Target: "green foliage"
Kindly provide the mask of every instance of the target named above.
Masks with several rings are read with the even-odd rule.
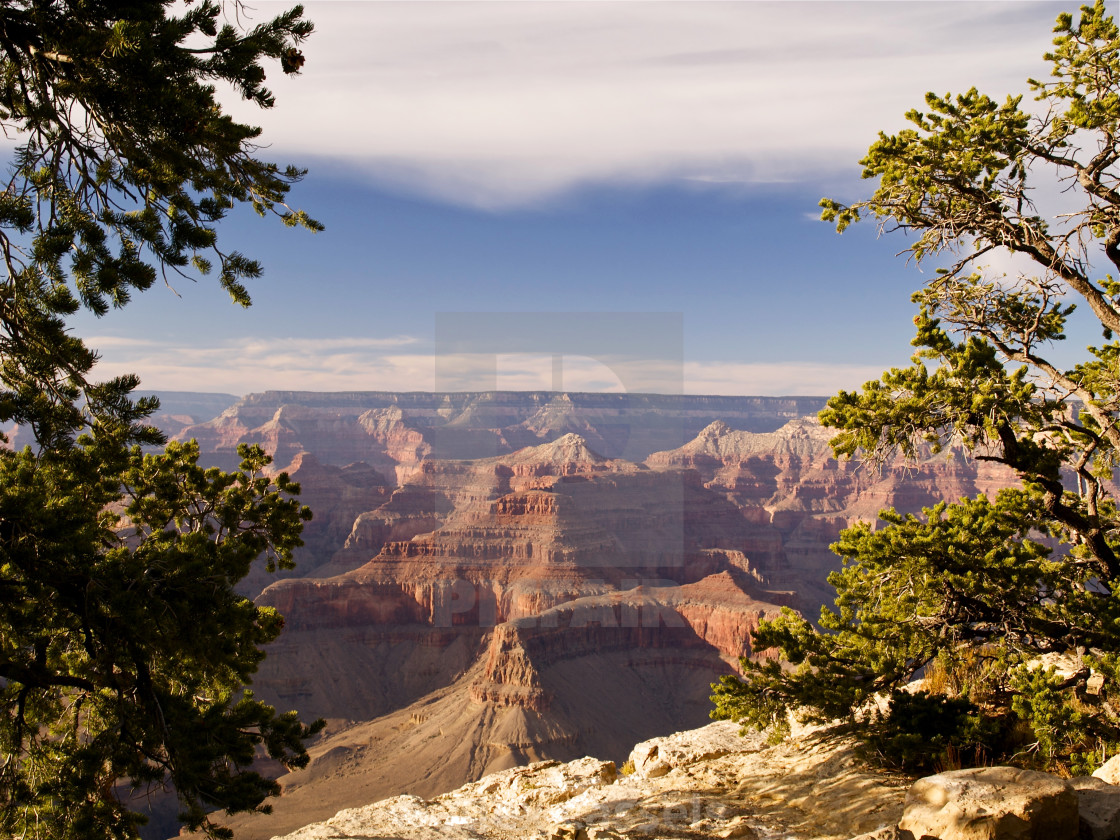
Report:
[[[1019,97],[999,103],[973,89],[960,96],[927,94],[925,108],[906,114],[912,126],[894,135],[881,134],[862,161],[864,177],[878,181],[871,197],[851,205],[824,198],[821,216],[841,230],[863,218],[876,218],[883,229],[908,232],[906,251],[917,261],[937,259],[936,272],[912,297],[918,308],[912,363],[831,400],[820,419],[838,431],[832,445],[837,455],[881,462],[891,457],[927,458],[950,446],[1011,469],[1022,488],[938,504],[917,515],[883,511],[876,527],[864,522],[846,530],[833,547],[846,563],[829,581],[838,589],[835,610],[823,610],[817,627],[790,613],[758,627],[753,649],[775,651],[782,661],[744,662],[744,679],[727,679],[715,687],[716,714],[760,727],[781,722],[792,709],[814,719],[865,718],[869,702],[932,670],[943,696],[973,703],[978,716],[1000,729],[993,748],[1022,763],[1084,768],[1120,735],[1115,708],[1120,642],[1120,529],[1113,476],[1120,447],[1120,345],[1112,336],[1120,327],[1120,281],[1095,275],[1105,261],[1120,268],[1120,32],[1100,2],[1058,19],[1048,81],[1029,81],[1039,104],[1028,110]],[[1106,340],[1067,370],[1054,359],[1053,347],[1067,340],[1075,304],[1089,308]],[[1062,680],[1034,662],[1047,652],[1083,659],[1084,668]],[[888,751],[910,756],[906,714],[890,714],[899,732],[879,737]],[[1009,278],[985,266],[992,255],[1009,252],[1033,267]],[[1103,691],[1086,693],[1090,672],[1105,677]],[[960,749],[946,723],[950,753]],[[968,666],[968,677],[945,677]]]
[[[257,607],[231,589],[260,554],[288,566],[308,511],[286,495],[296,489],[283,474],[273,481],[260,474],[270,459],[257,448],[243,447],[241,471],[230,474],[199,467],[197,444],[172,444],[155,456],[86,434],[74,449],[35,454],[0,449],[0,522],[4,523],[0,613],[0,696],[7,713],[0,721],[0,751],[10,758],[0,774],[5,798],[0,820],[7,831],[19,835],[48,813],[56,824],[45,837],[131,836],[137,817],[121,808],[107,791],[119,777],[141,784],[170,778],[183,800],[187,822],[198,827],[209,809],[255,807],[278,788],[249,768],[259,745],[274,757],[299,766],[307,760],[301,744],[311,729],[240,692],[283,624],[273,609]]]
[[[317,231],[321,225],[284,202],[291,185],[305,173],[255,158],[258,128],[236,122],[221,111],[214,84],[225,83],[262,108],[274,105],[262,61],[279,59],[285,72],[297,72],[302,61],[298,46],[313,30],[299,6],[246,31],[226,21],[221,4],[205,0],[178,9],[168,0],[143,0],[125,5],[96,2],[17,0],[0,9],[0,123],[21,141],[0,202],[0,246],[8,276],[0,297],[5,328],[0,338],[9,414],[20,423],[37,424],[38,442],[49,446],[76,425],[70,409],[95,356],[65,329],[63,319],[82,306],[101,315],[162,278],[165,282],[216,269],[219,282],[238,304],[250,304],[244,281],[261,275],[260,263],[220,246],[215,225],[239,202]],[[36,397],[45,391],[56,397],[52,413]]]
[[[320,225],[284,200],[302,172],[256,159],[258,130],[222,113],[215,86],[228,85],[262,108],[273,106],[263,67],[271,60],[291,74],[303,65],[298,46],[313,30],[298,7],[251,28],[242,26],[248,9],[231,6],[233,24],[216,2],[13,0],[0,7],[0,123],[19,144],[0,194],[0,252],[6,273],[0,283],[0,424],[17,423],[34,443],[18,451],[0,448],[0,835],[27,838],[134,838],[142,818],[121,801],[131,790],[173,784],[187,825],[217,837],[229,835],[206,817],[211,810],[261,810],[279,787],[251,767],[264,754],[293,767],[307,763],[304,741],[318,730],[255,699],[245,688],[283,621],[273,609],[257,607],[233,589],[255,563],[287,568],[309,512],[293,498],[299,486],[266,471],[270,461],[259,448],[243,448],[241,468],[232,474],[202,467],[195,444],[168,444],[144,421],[159,405],[153,398],[133,399],[136,376],[94,382],[95,353],[67,329],[66,318],[83,307],[101,316],[157,281],[211,272],[239,305],[250,303],[244,280],[260,275],[260,264],[219,244],[216,225],[238,203],[316,231]]]
[[[1015,692],[1011,705],[1013,710],[1030,728],[1037,740],[1035,746],[1040,756],[1045,762],[1070,752],[1070,747],[1075,745],[1081,734],[1084,715],[1075,707],[1073,699],[1067,692],[1063,692],[1063,681],[1053,668],[1027,667],[1017,669],[1012,676],[1010,688]]]
[[[965,697],[947,697],[920,691],[913,693],[896,690],[891,693],[886,713],[874,716],[866,735],[865,748],[896,769],[912,773],[930,773],[948,769],[954,758],[961,755],[979,757],[988,753],[994,733],[992,723],[979,714],[979,709]]]

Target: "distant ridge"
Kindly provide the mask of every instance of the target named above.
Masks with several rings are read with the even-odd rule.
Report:
[[[177,435],[185,428],[193,424],[206,422],[218,416],[242,399],[236,395],[224,393],[184,391],[146,391],[141,387],[137,392],[137,396],[156,396],[160,402],[160,408],[149,420],[169,437]]]
[[[461,459],[493,457],[574,433],[581,435],[590,450],[604,457],[640,461],[653,452],[674,449],[688,442],[713,421],[722,420],[731,429],[757,433],[773,432],[794,419],[817,413],[826,405],[826,397],[787,396],[783,397],[535,391],[428,392],[355,391],[327,392],[273,390],[247,395],[218,416],[183,430],[182,435],[210,442],[203,449],[228,451],[231,466],[236,442],[274,441],[271,452],[283,465],[301,448],[314,449],[325,462],[342,466],[355,460],[369,460],[367,436],[390,419],[385,411],[400,412],[393,424],[422,437],[427,457]],[[324,433],[337,440],[333,452],[323,451],[321,444]],[[374,463],[381,470],[390,465]]]
[[[703,406],[713,408],[783,407],[799,416],[815,413],[823,409],[828,397],[819,396],[735,396],[713,395],[556,391],[389,391],[345,391],[333,392],[269,390],[246,395],[240,402],[245,405],[266,406],[292,403],[310,407],[342,406],[346,405],[363,408],[377,408],[393,406],[424,408],[460,408],[472,403],[499,405],[531,404],[541,408],[560,398],[565,398],[575,405],[587,407],[603,407],[623,405],[678,409]]]
[[[136,392],[140,397],[149,393],[160,399],[160,412],[169,414],[207,415],[200,418],[203,420],[210,419],[238,402],[242,397],[233,394],[213,392],[173,391],[161,391],[147,392],[140,388]]]

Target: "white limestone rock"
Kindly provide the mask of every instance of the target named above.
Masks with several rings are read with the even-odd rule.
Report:
[[[342,811],[333,818],[286,835],[282,840],[523,840],[663,840],[670,838],[703,838],[717,840],[843,840],[881,825],[898,822],[907,783],[864,765],[855,754],[855,742],[847,735],[810,734],[768,747],[760,734],[741,739],[735,724],[717,723],[650,742],[640,758],[646,764],[662,761],[669,769],[662,775],[618,774],[613,763],[587,757],[570,763],[547,761],[495,773],[432,800],[403,795],[361,808]]]
[[[1079,840],[1078,799],[1072,786],[1058,777],[1045,773],[1008,767],[986,767],[946,772],[918,780],[908,792],[903,816],[899,823],[900,831],[910,831],[916,839],[928,836],[942,840]]]
[[[874,831],[859,835],[851,840],[903,840],[898,827],[893,826],[884,826]]]
[[[1120,787],[1112,785],[1097,777],[1091,776],[1073,778],[1070,782],[1079,799],[1079,816],[1081,827],[1081,840],[1120,840]]]
[[[633,748],[628,759],[633,763],[635,774],[641,778],[651,779],[666,775],[675,767],[685,766],[735,753],[762,749],[765,745],[765,737],[760,733],[748,733],[745,737],[739,734],[741,727],[733,722],[721,721],[696,730],[651,739],[640,743]]]
[[[1120,754],[1117,754],[1108,760],[1091,775],[1100,779],[1111,785],[1120,785]]]

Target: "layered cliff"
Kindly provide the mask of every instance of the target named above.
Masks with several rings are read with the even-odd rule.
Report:
[[[429,462],[380,509],[359,516],[345,547],[335,555],[335,567],[377,553],[363,564],[335,577],[284,580],[267,587],[258,600],[277,608],[286,618],[286,635],[271,652],[256,681],[258,692],[277,701],[298,699],[307,714],[360,719],[386,713],[403,699],[412,699],[462,669],[461,652],[479,644],[490,628],[556,621],[558,606],[599,596],[641,596],[642,590],[683,592],[695,603],[698,593],[708,593],[728,615],[753,603],[789,602],[788,594],[770,595],[744,552],[760,526],[744,518],[721,496],[702,487],[694,473],[655,472],[629,462],[597,456],[579,436],[571,435],[503,457],[472,462]],[[350,668],[388,681],[407,662],[409,674],[430,673],[432,682],[416,681],[412,691],[370,691],[360,698],[315,674],[313,651],[344,649],[361,639],[361,649],[353,652]],[[640,616],[622,615],[593,622],[604,632],[580,648],[585,656],[612,646],[631,647],[670,631]],[[391,534],[386,508],[394,510],[396,521],[441,521],[434,530],[379,545],[372,531]],[[430,499],[419,491],[440,486],[444,513],[413,512],[409,519],[400,508],[404,497]],[[725,630],[723,648],[703,642],[733,663],[741,653],[748,627]],[[418,668],[412,649],[426,651],[428,667]],[[452,644],[455,650],[449,665],[434,665]],[[687,586],[711,577],[706,587]]]
[[[819,605],[831,603],[832,591],[824,581],[839,560],[828,549],[841,530],[859,520],[876,523],[879,511],[889,507],[904,513],[916,513],[939,502],[984,493],[992,496],[1001,488],[1016,484],[1014,473],[1002,465],[975,460],[955,446],[936,454],[928,451],[915,461],[897,457],[880,464],[834,458],[829,443],[833,433],[812,416],[793,420],[772,432],[756,433],[732,429],[726,422],[716,421],[704,428],[696,438],[677,449],[653,453],[644,462],[653,470],[673,472],[695,470],[703,487],[722,494],[736,506],[743,516],[769,527],[778,537],[770,551],[760,551],[757,545],[746,553],[774,587],[795,590],[799,595],[799,605],[808,615],[816,615]]]
[[[499,456],[576,432],[603,456],[639,461],[652,452],[680,446],[717,417],[739,428],[762,432],[777,428],[789,420],[821,410],[825,400],[818,398],[725,397],[680,395],[531,392],[426,393],[353,392],[329,393],[271,391],[247,396],[215,418],[181,428],[176,436],[182,439],[197,438],[214,463],[231,467],[238,442],[262,443],[281,467],[302,449],[314,452],[323,462],[341,466],[361,459],[389,476],[398,468],[401,481],[425,458],[472,459]]]
[[[310,451],[324,464],[343,466],[359,461],[367,463],[397,483],[415,469],[432,450],[421,431],[406,423],[402,411],[395,406],[368,409],[324,408],[288,403],[271,406],[243,400],[207,422],[185,427],[175,436],[179,439],[196,438],[209,461],[225,468],[235,466],[237,445],[244,443],[260,444],[273,459],[275,470],[284,469],[301,452]]]
[[[704,428],[696,438],[678,449],[650,454],[645,463],[656,469],[696,469],[706,486],[723,490],[743,508],[764,508],[772,512],[783,511],[840,516],[847,520],[875,518],[879,510],[890,506],[902,512],[915,512],[940,501],[993,492],[1014,482],[1014,474],[1004,466],[970,458],[957,446],[935,454],[927,451],[917,460],[894,458],[880,464],[835,459],[828,444],[835,431],[824,428],[814,416],[795,419],[772,432],[759,434],[732,429],[720,420]]]
[[[761,618],[774,616],[778,608],[747,593],[726,571],[685,586],[640,587],[578,598],[536,614],[504,622],[477,635],[478,628],[461,627],[439,639],[431,631],[424,646],[399,634],[386,642],[386,650],[396,649],[401,676],[422,672],[416,651],[424,647],[429,653],[428,665],[449,664],[457,652],[461,669],[449,671],[448,683],[370,721],[345,725],[313,749],[314,761],[308,768],[281,778],[284,793],[268,817],[240,817],[235,823],[240,838],[265,838],[337,811],[403,792],[428,797],[489,773],[544,759],[568,760],[592,753],[622,762],[632,743],[685,726],[699,726],[708,719],[710,683],[735,669],[738,655],[749,653],[749,634]],[[318,630],[306,640],[322,655],[332,656],[331,635]],[[461,658],[470,647],[474,660]]]

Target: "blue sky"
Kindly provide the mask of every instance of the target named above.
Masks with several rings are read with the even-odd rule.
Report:
[[[139,372],[145,389],[251,392],[269,389],[427,390],[450,387],[678,390],[730,394],[825,394],[852,387],[909,357],[913,291],[923,275],[895,255],[905,244],[865,223],[839,237],[815,216],[820,196],[855,201],[871,188],[859,180],[858,160],[881,128],[896,131],[927,90],[962,91],[973,85],[996,97],[1024,91],[1026,77],[1047,72],[1042,60],[1056,13],[1073,7],[1050,3],[474,2],[309,2],[306,13],[317,24],[301,77],[272,79],[278,106],[265,114],[228,100],[237,115],[264,127],[265,158],[311,169],[291,199],[328,226],[317,236],[241,213],[223,227],[224,243],[263,260],[266,276],[251,286],[255,306],[241,311],[206,279],[153,290],[103,318],[79,317],[73,327],[102,352],[102,373]],[[626,374],[594,337],[614,323],[633,367],[647,354],[656,374]],[[449,362],[448,331],[478,335],[486,351]],[[274,14],[282,5],[259,1],[255,15]]]

